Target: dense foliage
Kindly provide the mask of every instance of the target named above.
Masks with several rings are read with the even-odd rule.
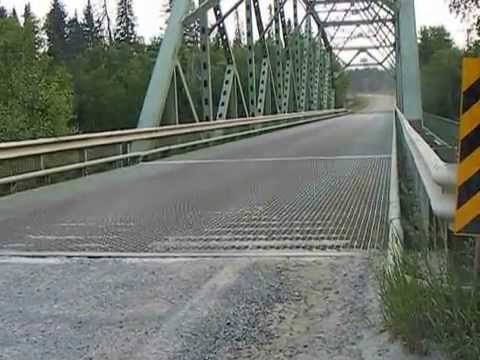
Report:
[[[96,11],[89,0],[81,13],[68,16],[62,0],[51,0],[50,9],[42,24],[33,14],[29,4],[25,7],[23,16],[19,19],[15,12],[0,7],[0,111],[0,141],[54,136],[75,132],[87,132],[131,128],[136,126],[156,56],[161,43],[161,38],[156,38],[146,45],[136,31],[136,20],[133,10],[133,0],[117,0],[118,10],[115,25],[111,25],[107,1]],[[185,29],[185,42],[178,56],[197,111],[202,108],[201,99],[199,32],[199,23],[193,23]],[[226,67],[225,54],[218,36],[213,35],[211,47],[212,81],[214,104],[218,104]],[[248,53],[237,14],[237,24],[232,46],[239,70],[243,92],[247,97],[247,71]],[[177,73],[179,100],[179,116],[182,122],[194,121],[182,77]],[[337,80],[337,103],[342,106],[348,82],[344,76]],[[268,38],[272,62],[276,64],[273,38]],[[259,60],[263,55],[263,45],[256,43],[255,50]],[[238,91],[239,116],[244,115],[240,92]],[[165,13],[170,13],[170,6],[166,6]],[[259,79],[260,69],[258,65],[257,70]]]
[[[422,84],[422,95],[424,111],[453,119],[458,118],[460,102],[461,68],[462,51],[455,47],[453,40],[448,32],[444,27],[425,27],[420,30],[419,52]]]
[[[12,18],[0,20],[0,84],[0,140],[7,141],[40,137],[47,137],[60,135],[68,133],[73,115],[73,99],[71,78],[64,67],[54,63],[48,55],[37,53],[38,41],[34,39],[36,19],[30,18],[26,26],[22,28],[16,20]]]
[[[471,31],[475,32],[477,37],[480,35],[480,17],[478,16],[480,13],[480,2],[477,0],[449,0],[450,5],[450,9],[455,13],[459,15],[466,21],[468,21],[468,25],[471,26]]]

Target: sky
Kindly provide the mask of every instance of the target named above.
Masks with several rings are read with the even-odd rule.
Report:
[[[465,26],[461,21],[450,14],[448,9],[447,0],[416,0],[417,26],[444,25],[453,35],[455,40],[459,46],[465,45],[466,31]],[[158,34],[161,27],[164,21],[162,9],[167,0],[134,0],[135,12],[138,24],[138,33],[147,40]],[[37,15],[43,18],[50,6],[51,0],[29,0],[32,6],[33,10]],[[87,1],[88,0],[63,0],[69,13],[73,13],[77,9],[80,15]],[[0,4],[8,8],[16,7],[19,13],[22,13],[24,5],[28,0],[0,0]],[[117,0],[107,0],[113,14]],[[98,10],[104,0],[91,0]]]

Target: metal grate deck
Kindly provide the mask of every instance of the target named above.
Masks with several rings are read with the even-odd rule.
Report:
[[[153,243],[150,248],[157,252],[263,250],[301,250],[360,249],[383,248],[387,235],[386,218],[388,202],[387,193],[389,178],[390,159],[369,159],[337,160],[308,161],[283,174],[278,180],[278,193],[270,198],[266,197],[260,200],[262,194],[255,194],[260,198],[249,206],[218,213],[200,232],[194,233],[188,231],[166,237]]]
[[[151,253],[182,253],[264,251],[315,251],[384,248],[387,236],[388,189],[390,168],[390,157],[372,157],[342,158],[258,159],[235,161],[222,161],[162,162],[145,166],[169,167],[174,173],[178,170],[178,187],[196,186],[195,192],[185,192],[184,196],[168,196],[165,188],[143,202],[158,208],[146,210],[132,203],[128,213],[117,216],[113,214],[96,215],[86,212],[77,214],[72,218],[67,215],[56,219],[54,224],[39,216],[28,227],[28,231],[18,232],[7,241],[0,242],[0,251],[144,252]],[[238,179],[237,183],[216,189],[210,185],[212,177],[227,173],[230,179]],[[95,200],[90,200],[93,209]]]

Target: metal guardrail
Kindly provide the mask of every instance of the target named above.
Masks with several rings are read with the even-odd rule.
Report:
[[[435,240],[439,234],[441,238],[446,239],[449,225],[454,218],[456,197],[455,193],[456,179],[456,164],[446,163],[435,153],[410,123],[397,107],[395,111],[399,136],[398,148],[400,161],[400,175],[405,181],[413,192],[418,213],[413,215],[422,222],[421,226],[424,234]]]
[[[38,140],[6,143],[0,144],[0,186],[9,186],[1,192],[8,193],[42,185],[46,183],[64,180],[87,175],[91,173],[130,165],[156,157],[161,157],[171,153],[212,144],[225,142],[237,138],[245,137],[333,117],[347,112],[345,109],[264,116],[260,118],[219,121],[212,123],[200,123],[148,129],[141,129],[107,132]],[[51,178],[58,175],[57,179]]]
[[[440,158],[430,147],[410,124],[397,107],[396,112],[398,121],[401,127],[404,138],[418,170],[427,193],[435,215],[443,219],[452,220],[454,216],[455,206],[456,164],[447,163],[441,160]]]
[[[393,121],[393,137],[392,144],[391,167],[390,181],[389,200],[389,239],[387,259],[388,269],[391,270],[401,256],[404,244],[404,234],[401,219],[401,207],[399,186],[398,167],[397,133],[396,121]],[[395,113],[393,113],[393,119],[395,119]]]

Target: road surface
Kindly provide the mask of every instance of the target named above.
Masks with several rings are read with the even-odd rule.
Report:
[[[0,260],[0,307],[0,360],[76,360],[80,359],[143,360],[246,360],[296,359],[303,360],[412,360],[418,358],[405,355],[400,345],[392,343],[382,327],[373,272],[367,255],[356,256],[289,259],[282,258],[165,260],[12,259]]]
[[[332,230],[359,239],[369,239],[372,246],[381,245],[382,216],[362,211],[366,206],[351,209],[353,204],[372,205],[361,194],[374,195],[382,206],[391,144],[391,112],[347,116],[190,153],[163,161],[111,172],[10,196],[0,200],[0,251],[136,251],[169,252],[161,243],[188,244],[183,250],[201,254],[205,249],[193,245],[211,243],[218,254],[244,253],[246,248],[231,246],[265,240],[256,255],[268,256],[157,259],[30,258],[0,256],[0,360],[139,359],[143,360],[262,359],[317,359],[334,360],[357,359],[417,359],[404,354],[399,344],[391,343],[382,328],[371,257],[376,253],[321,250],[323,246],[311,246],[329,240],[335,244],[342,243]],[[236,239],[232,229],[235,225],[243,226],[239,235],[244,241],[231,241],[226,248],[218,246],[226,239]],[[303,257],[278,257],[272,239],[282,248]],[[330,208],[341,221],[330,224],[324,215]],[[357,199],[345,197],[351,189],[358,190]],[[291,247],[291,241],[309,244],[300,248]],[[290,231],[282,238],[276,228]],[[216,238],[208,231],[225,232]],[[348,181],[355,177],[362,179],[359,184]],[[337,203],[345,206],[325,207]]]
[[[197,151],[164,160],[139,165],[5,197],[0,200],[0,251],[25,252],[127,252],[168,253],[276,250],[316,250],[358,248],[383,248],[386,237],[386,214],[392,131],[392,113],[377,113],[345,116]]]

